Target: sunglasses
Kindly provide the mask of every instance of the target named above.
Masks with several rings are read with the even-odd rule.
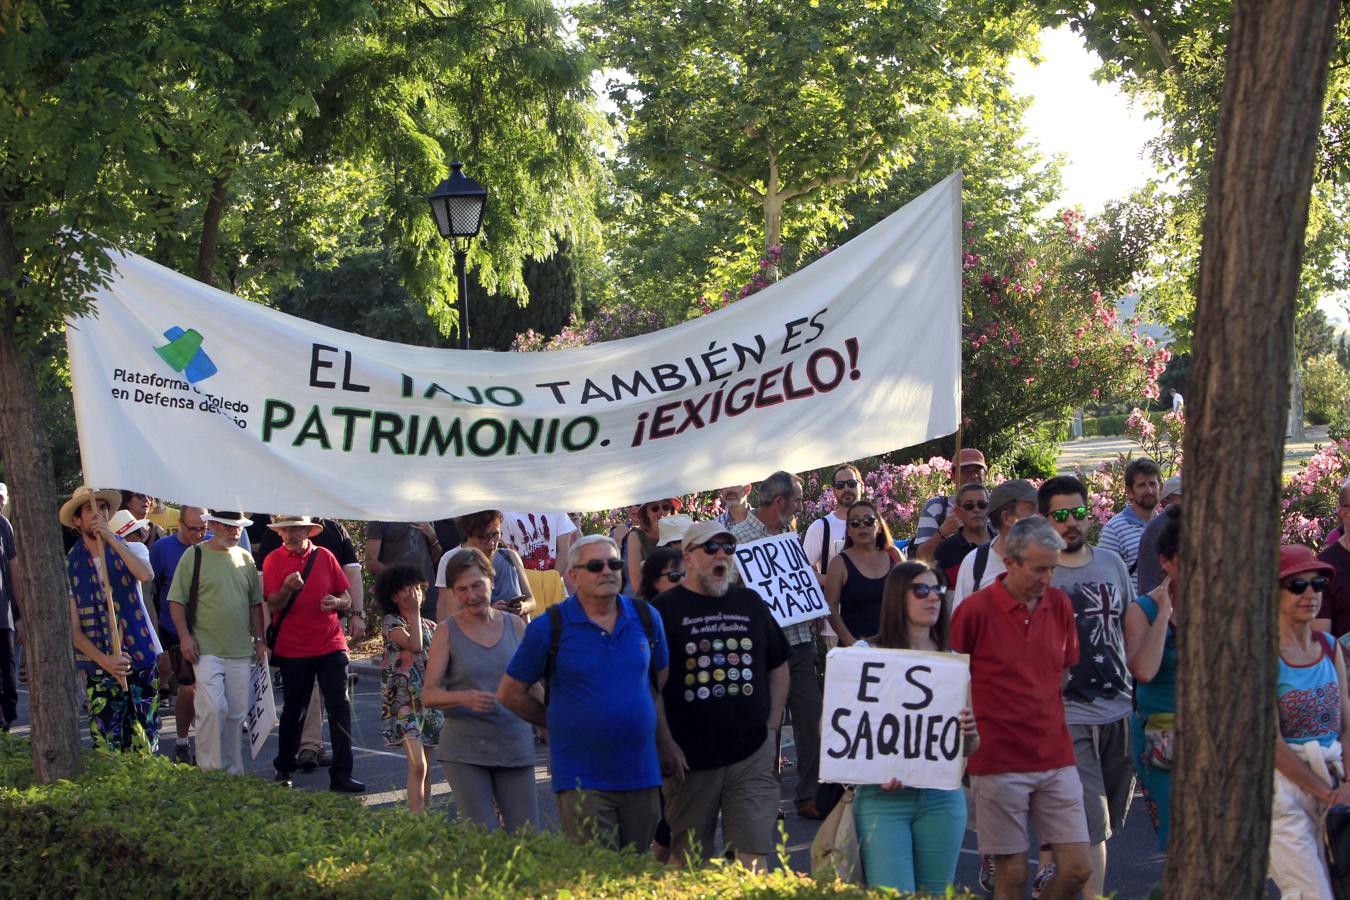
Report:
[[[972,511],[976,509],[984,510],[988,508],[989,504],[988,501],[982,500],[980,501],[968,501],[961,504],[962,508],[967,511]]]
[[[871,527],[876,524],[876,518],[870,515],[857,519],[850,519],[848,523],[850,527]]]
[[[1066,508],[1052,511],[1048,514],[1055,522],[1062,523],[1066,522],[1071,514],[1076,521],[1081,521],[1087,518],[1088,514],[1088,509],[1084,506],[1080,506],[1072,509]]]
[[[598,574],[607,569],[613,572],[617,572],[623,570],[624,564],[622,560],[616,558],[612,558],[607,560],[591,560],[584,564],[577,566],[593,574]]]
[[[847,479],[845,480],[836,480],[832,483],[835,489],[856,488],[858,484],[857,479]]]
[[[663,511],[666,512],[673,512],[674,508],[673,504],[665,503],[652,503],[654,504],[649,504],[647,508],[649,512]]]
[[[672,583],[679,583],[686,573],[681,570],[669,570],[671,571],[661,573],[661,577],[664,577]]]
[[[922,600],[926,599],[931,595],[936,595],[938,599],[944,599],[947,593],[946,589],[936,586],[924,584],[916,584],[910,586],[910,590],[916,598]]]
[[[720,550],[724,551],[729,555],[733,554],[737,545],[735,541],[714,541],[706,542],[699,547],[704,553],[710,556],[714,555]]]
[[[1319,576],[1309,578],[1296,578],[1292,579],[1285,584],[1285,589],[1296,595],[1301,595],[1310,587],[1315,591],[1321,593],[1327,586],[1330,580],[1325,576]]]

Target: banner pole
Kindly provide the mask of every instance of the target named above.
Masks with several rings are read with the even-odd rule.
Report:
[[[960,466],[959,462],[962,446],[962,426],[958,425],[958,428],[955,433],[955,449],[952,461],[951,473],[951,477],[953,485],[953,498],[960,489]]]
[[[121,634],[107,572],[107,563],[104,538],[100,530],[96,535],[97,546],[100,565],[96,566],[100,579],[100,586],[104,596],[111,649],[115,657],[120,661],[123,651]],[[97,500],[92,488],[88,488],[89,503],[97,514]],[[123,691],[128,689],[127,678],[119,674],[116,678]]]

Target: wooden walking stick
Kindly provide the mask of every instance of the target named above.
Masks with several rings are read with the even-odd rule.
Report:
[[[100,579],[100,586],[104,596],[110,641],[114,656],[120,660],[123,653],[121,633],[107,572],[107,563],[104,539],[102,534],[99,530],[96,534],[99,565],[95,567]],[[96,514],[98,510],[96,497],[92,489],[88,487],[89,501]],[[125,692],[128,688],[127,678],[123,675],[117,675],[116,678],[120,686]]]

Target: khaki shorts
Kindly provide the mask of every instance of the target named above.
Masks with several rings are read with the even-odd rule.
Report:
[[[981,854],[996,856],[1025,853],[1029,850],[1028,822],[1041,844],[1087,843],[1089,838],[1083,804],[1082,786],[1076,767],[1070,766],[1042,772],[977,775],[971,777],[975,806],[979,849]]]
[[[690,848],[695,847],[703,859],[711,859],[715,850],[715,836],[719,810],[722,817],[723,838],[727,847],[746,854],[766,855],[773,852],[779,800],[779,786],[774,774],[776,737],[770,731],[763,744],[746,759],[724,767],[688,772],[682,783],[670,778],[664,780],[665,816],[671,831],[673,852],[694,855]]]
[[[1069,725],[1068,730],[1073,744],[1084,797],[1084,804],[1090,843],[1103,843],[1122,828],[1130,805],[1135,784],[1135,772],[1131,755],[1130,723],[1127,718],[1107,725]]]

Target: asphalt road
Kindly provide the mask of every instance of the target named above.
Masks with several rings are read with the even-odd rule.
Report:
[[[357,664],[357,681],[352,691],[355,777],[367,783],[369,790],[356,801],[374,807],[396,807],[403,804],[407,765],[401,752],[384,747],[379,731],[380,704],[378,671],[372,666]],[[1143,899],[1161,878],[1163,864],[1143,802],[1137,798],[1123,829],[1109,841],[1107,890],[1122,900]],[[787,836],[787,849],[791,866],[798,871],[809,871],[810,845],[819,823],[797,817],[792,801],[795,776],[791,731],[786,729],[783,752],[787,761],[783,772],[780,807]],[[546,747],[539,747],[536,772],[544,828],[557,830],[557,813],[550,789]],[[968,831],[957,869],[957,883],[979,891],[977,879],[979,861],[975,834]],[[272,778],[271,760],[276,748],[275,732],[248,767],[252,777]],[[454,805],[448,786],[437,769],[432,806],[435,812],[448,814]],[[325,769],[295,775],[296,789],[324,791],[329,783]],[[21,686],[19,719],[12,731],[20,736],[28,734],[27,693]],[[171,715],[165,717],[161,732],[163,752],[168,756],[173,750],[174,723]],[[82,731],[88,744],[86,724],[82,718]]]

